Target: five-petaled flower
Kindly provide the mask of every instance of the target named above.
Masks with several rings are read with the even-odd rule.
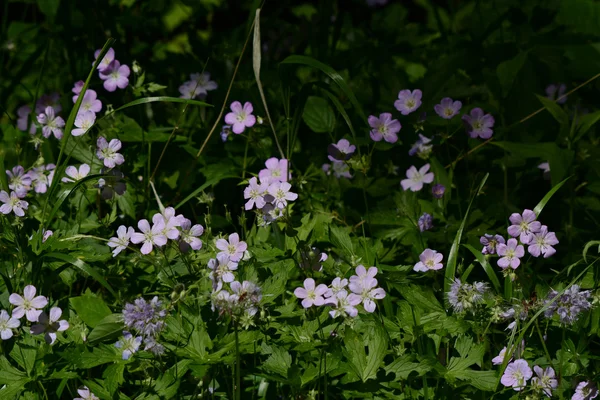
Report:
[[[400,91],[398,95],[398,99],[394,103],[395,108],[400,111],[402,115],[407,115],[419,108],[422,103],[421,101],[422,95],[422,91],[418,89],[411,91],[406,89]]]
[[[484,234],[484,236],[480,237],[480,243],[484,246],[482,250],[482,254],[489,254],[491,255],[496,254],[496,247],[500,244],[506,244],[505,240],[502,236],[497,234],[495,235],[488,234]]]
[[[13,211],[15,215],[19,217],[24,217],[24,212],[28,207],[28,202],[20,199],[14,191],[9,194],[5,191],[1,190],[0,193],[0,202],[4,203],[0,208],[0,213],[4,214],[8,214]]]
[[[108,242],[107,245],[113,249],[112,253],[114,258],[115,257],[128,246],[132,237],[135,232],[133,227],[128,227],[121,225],[117,230],[117,237],[111,237]]]
[[[76,390],[81,397],[77,397],[72,400],[99,400],[99,398],[92,392],[90,390],[87,386],[83,386]]]
[[[532,256],[537,257],[542,255],[547,258],[553,255],[556,251],[553,246],[559,243],[554,232],[549,232],[547,225],[541,225],[539,232],[534,233],[531,241],[529,242],[528,251]]]
[[[344,161],[349,159],[353,155],[356,150],[356,146],[352,145],[347,139],[340,139],[337,144],[332,143],[328,147],[328,151],[329,155],[328,156],[329,160],[333,162],[338,161]]]
[[[118,153],[122,146],[121,141],[117,139],[112,139],[109,143],[103,136],[99,136],[97,140],[97,150],[96,154],[99,159],[104,161],[104,165],[109,168],[113,168],[117,165],[123,164],[124,158],[122,154]]]
[[[507,241],[507,244],[501,243],[496,244],[496,253],[501,257],[496,263],[503,269],[509,268],[516,269],[520,264],[520,260],[524,255],[524,247],[518,243],[516,239],[512,238]]]
[[[372,115],[368,117],[368,122],[372,129],[370,132],[371,139],[375,141],[381,141],[382,139],[390,143],[395,143],[398,139],[397,133],[401,130],[401,125],[399,121],[395,119],[392,119],[392,113],[381,113],[379,118]]]
[[[243,257],[244,253],[247,249],[247,245],[245,241],[240,241],[239,235],[236,233],[232,233],[234,234],[229,235],[229,241],[222,239],[218,239],[216,242],[216,248],[222,251],[218,254],[224,254],[228,256],[231,261],[235,262],[239,262]]]
[[[105,71],[115,59],[115,52],[113,48],[109,48],[109,49],[106,53],[103,58],[100,62],[97,67],[97,69],[101,72]],[[101,52],[101,49],[99,49],[95,51],[94,56],[95,61],[96,61]],[[79,91],[81,91],[81,88],[79,88]]]
[[[508,227],[508,234],[513,237],[518,237],[523,244],[529,244],[533,238],[535,233],[540,232],[541,227],[541,223],[536,220],[536,214],[531,210],[525,209],[522,215],[513,212],[509,218],[512,225]]]
[[[13,329],[20,327],[20,321],[13,316],[11,317],[6,310],[0,310],[0,339],[5,340],[10,339],[13,335]]]
[[[450,119],[457,115],[462,107],[462,103],[459,101],[453,101],[451,98],[447,97],[441,100],[440,104],[435,105],[434,108],[435,112],[442,118],[446,119]]]
[[[540,367],[536,365],[533,369],[537,376],[532,379],[532,385],[540,389],[544,392],[547,397],[552,397],[552,390],[558,386],[558,381],[555,377],[555,370],[551,367],[547,367],[545,370]]]
[[[199,224],[192,225],[191,221],[186,218],[182,218],[180,222],[181,222],[180,249],[185,252],[190,248],[193,250],[200,250],[202,247],[202,240],[197,237],[201,236],[204,232],[204,227]]]
[[[325,304],[325,300],[323,296],[328,290],[327,286],[324,284],[320,284],[317,286],[315,286],[315,282],[313,278],[308,278],[304,280],[304,287],[299,287],[294,290],[294,294],[298,299],[303,299],[301,303],[304,308],[309,308],[314,305],[316,306],[320,306]]]
[[[30,188],[32,181],[31,176],[25,172],[23,166],[18,165],[9,170],[5,170],[9,180],[8,188],[15,192],[17,196],[21,198],[25,197]]]
[[[65,320],[60,320],[63,311],[57,307],[51,307],[49,315],[44,312],[41,313],[38,320],[39,323],[31,326],[30,333],[36,335],[43,333],[45,333],[45,341],[52,346],[56,340],[57,336],[56,332],[64,331],[69,328],[69,323]]]
[[[48,299],[43,296],[36,296],[36,288],[32,285],[27,285],[24,289],[24,296],[14,293],[9,296],[9,302],[17,307],[13,309],[12,316],[14,318],[20,319],[25,315],[28,321],[33,322],[37,322],[42,310],[48,303]]]
[[[129,82],[130,68],[126,65],[121,65],[119,61],[113,60],[105,69],[100,71],[100,78],[105,81],[103,85],[106,90],[110,92],[114,92],[117,88],[124,89],[128,86]]]
[[[438,270],[443,268],[442,260],[444,255],[434,250],[427,248],[420,254],[419,258],[420,260],[413,268],[414,271],[422,272],[426,272],[430,270]]]
[[[274,182],[269,185],[267,190],[270,195],[274,198],[273,203],[276,207],[282,209],[286,207],[288,201],[293,201],[298,198],[298,194],[291,192],[290,193],[291,185],[289,182]]]
[[[88,111],[95,113],[100,113],[102,106],[102,102],[97,99],[97,93],[93,90],[87,89],[82,100],[78,114]],[[78,100],[79,94],[77,94],[72,98],[74,103]]]
[[[245,204],[245,210],[251,210],[255,206],[259,209],[263,208],[266,203],[264,199],[264,196],[268,186],[267,184],[262,182],[259,184],[256,177],[252,177],[249,181],[249,185],[244,189],[244,199],[248,200]]]
[[[135,244],[143,243],[141,250],[141,254],[148,254],[152,251],[153,245],[161,247],[167,244],[167,238],[163,233],[165,226],[164,221],[160,220],[151,227],[149,223],[146,219],[143,219],[138,222],[138,227],[142,233],[134,232],[131,236],[131,242]]]
[[[423,184],[426,183],[428,184],[433,182],[434,178],[434,174],[432,172],[428,172],[431,164],[426,164],[418,170],[417,170],[415,166],[411,166],[406,173],[407,179],[401,180],[401,185],[404,191],[409,189],[414,192],[419,191],[423,188]]]
[[[285,182],[292,178],[291,177],[288,171],[288,159],[280,159],[273,157],[266,160],[265,164],[266,168],[259,171],[259,177],[260,181],[269,184],[275,181]]]
[[[589,400],[597,398],[599,393],[598,390],[593,383],[588,381],[583,381],[585,382],[580,382],[576,388],[575,394],[572,396],[571,400]]]
[[[86,133],[89,129],[96,121],[96,114],[92,111],[84,111],[77,114],[76,118],[74,123],[77,128],[72,130],[71,133],[74,136],[80,136]]]
[[[467,131],[471,138],[475,138],[479,137],[483,139],[488,139],[493,135],[493,130],[491,129],[494,125],[495,121],[491,114],[484,114],[484,111],[480,108],[475,108],[471,110],[470,115],[466,114],[462,116],[462,119]]]
[[[512,387],[515,391],[519,391],[525,388],[527,382],[532,376],[532,371],[528,364],[526,360],[522,359],[518,359],[509,364],[508,365],[501,379],[501,383],[506,387]]]
[[[249,128],[255,125],[256,121],[256,117],[252,115],[253,107],[251,103],[246,101],[243,107],[239,101],[234,101],[231,105],[231,112],[225,115],[225,123],[232,126],[232,131],[236,134],[241,134],[247,127]]]
[[[231,260],[229,256],[226,252],[221,252],[217,254],[216,259],[211,259],[208,263],[208,267],[212,272],[210,277],[213,282],[213,288],[216,293],[222,285],[222,281],[223,282],[227,283],[235,281],[235,277],[232,271],[236,271],[238,267],[238,263]]]
[[[115,347],[116,347],[122,350],[122,360],[128,360],[131,356],[134,353],[138,350],[142,342],[142,337],[140,336],[135,337],[130,333],[126,331],[123,331],[123,338],[115,343]]]
[[[49,106],[45,108],[44,113],[40,113],[37,117],[37,121],[42,125],[42,133],[45,138],[49,138],[52,133],[57,139],[61,139],[63,135],[62,129],[65,125],[65,122],[62,117],[55,115],[55,109]]]
[[[89,174],[90,170],[90,166],[87,164],[81,164],[78,170],[75,166],[68,166],[65,170],[66,175],[71,178],[63,177],[61,181],[67,183],[71,182],[75,182],[80,180],[84,178]]]

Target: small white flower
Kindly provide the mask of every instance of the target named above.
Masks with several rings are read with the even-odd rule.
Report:
[[[126,228],[123,224],[117,230],[117,237],[111,237],[107,244],[109,247],[114,248],[112,253],[114,258],[115,257],[128,246],[132,237],[135,232],[133,227]]]
[[[121,165],[125,161],[123,156],[118,152],[122,146],[121,142],[117,139],[112,139],[109,143],[105,138],[101,136],[97,140],[97,150],[96,154],[99,159],[104,161],[104,165],[109,168],[113,168],[117,165]]]
[[[36,296],[36,288],[32,285],[27,285],[24,289],[24,296],[14,293],[9,296],[9,302],[17,307],[12,311],[12,317],[19,319],[26,315],[28,321],[33,322],[37,322],[39,317],[42,312],[41,309],[45,307],[48,303],[47,297],[41,296]]]
[[[65,171],[66,175],[71,178],[63,177],[61,181],[67,183],[71,182],[75,182],[80,180],[84,178],[89,174],[90,170],[90,166],[87,164],[81,164],[78,170],[75,166],[68,166]]]
[[[11,330],[18,328],[20,325],[20,321],[15,318],[10,316],[6,310],[0,310],[0,337],[2,340],[6,340],[10,339],[13,335],[13,331]]]

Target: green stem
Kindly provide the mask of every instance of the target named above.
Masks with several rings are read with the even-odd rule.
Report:
[[[552,357],[551,357],[546,345],[545,341],[542,334],[541,330],[540,330],[538,321],[536,319],[535,324],[536,328],[545,353],[548,360],[548,361],[553,369],[554,369],[554,367],[552,361]]]
[[[235,338],[236,360],[235,375],[234,398],[236,400],[241,400],[241,359],[239,347],[238,327],[239,327],[237,320],[235,323]]]

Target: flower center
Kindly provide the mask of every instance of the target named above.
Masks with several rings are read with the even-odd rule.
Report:
[[[13,208],[19,206],[20,202],[20,199],[18,198],[11,198],[9,203]]]
[[[285,197],[285,192],[283,190],[279,189],[277,192],[277,199],[284,199]]]
[[[472,127],[474,130],[478,130],[481,129],[483,125],[482,125],[481,121],[475,121],[472,123]]]
[[[229,254],[233,254],[232,255],[236,253],[237,251],[237,249],[235,245],[231,244],[227,246],[227,252],[228,250]]]
[[[241,123],[245,121],[246,117],[247,116],[245,112],[240,112],[237,116],[237,121]]]
[[[411,108],[415,106],[415,101],[411,99],[407,100],[406,99],[405,105],[409,108]]]
[[[271,170],[271,175],[274,177],[279,177],[281,176],[281,172],[280,169],[275,169]]]
[[[253,199],[260,197],[260,195],[258,191],[259,190],[253,189],[251,189],[250,192],[250,197]]]
[[[120,76],[118,70],[116,71],[114,71],[110,74],[111,78],[116,79],[118,79]]]
[[[382,124],[382,125],[379,126],[378,129],[379,132],[384,135],[386,134],[388,130],[386,126]]]
[[[433,268],[435,266],[435,262],[434,259],[428,259],[425,264],[430,268]]]
[[[444,110],[444,114],[447,116],[449,116],[453,115],[453,110],[449,108],[447,108]]]
[[[422,175],[421,174],[417,172],[417,174],[416,172],[412,178],[412,179],[413,182],[417,182],[421,181],[422,177]]]
[[[515,251],[512,249],[507,249],[505,257],[506,257],[510,259],[514,258],[515,256]]]

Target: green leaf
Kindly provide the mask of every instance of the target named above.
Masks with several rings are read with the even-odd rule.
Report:
[[[121,385],[124,381],[124,375],[125,363],[114,363],[106,368],[102,375],[105,381],[105,385],[112,396]]]
[[[569,117],[567,113],[554,101],[540,95],[536,95],[536,96],[542,104],[550,113],[560,125],[562,129],[568,129],[569,123]]]
[[[345,229],[332,225],[330,227],[330,239],[332,244],[338,248],[344,250],[348,256],[354,255],[354,251],[352,242],[350,237],[348,233]]]
[[[450,291],[450,287],[455,278],[458,255],[458,251],[462,237],[462,236],[471,207],[474,201],[481,191],[487,180],[489,173],[486,173],[479,186],[475,194],[472,198],[466,211],[465,215],[457,232],[449,253],[446,267],[444,283],[444,292],[446,293]],[[450,306],[447,300],[445,298],[446,308]]]
[[[375,325],[375,327],[370,327],[366,335],[368,354],[365,350],[364,338],[352,330],[346,330],[344,341],[345,346],[343,350],[344,355],[348,358],[350,369],[364,382],[370,379],[376,379],[377,372],[383,361],[387,348],[387,335],[379,325]]]
[[[122,314],[111,314],[101,319],[97,324],[88,336],[88,342],[92,343],[97,342],[113,337],[117,336],[124,328],[124,326]]]
[[[527,59],[527,52],[520,52],[516,57],[510,60],[503,62],[497,66],[497,75],[499,80],[502,87],[502,91],[503,97],[506,97],[512,88],[514,82],[524,64]]]
[[[429,311],[440,312],[445,314],[445,310],[436,298],[433,292],[430,288],[426,288],[412,284],[404,284],[400,285],[394,285],[394,286],[408,302],[414,306],[419,307],[425,311]]]
[[[412,372],[416,372],[420,376],[428,372],[432,369],[432,366],[427,363],[419,362],[414,362],[414,356],[406,354],[396,359],[393,362],[385,367],[386,374],[388,373],[392,373],[396,376],[395,380],[406,380]]]
[[[46,15],[49,21],[53,21],[57,13],[58,9],[60,5],[60,0],[37,0],[38,6],[41,12]]]
[[[587,243],[586,244],[583,251],[583,258],[586,263],[587,263],[587,254],[591,246],[598,245],[598,253],[600,253],[600,241],[596,240],[592,241],[590,241]]]
[[[283,60],[280,64],[299,64],[304,65],[318,69],[325,73],[331,79],[336,83],[348,98],[356,110],[360,117],[366,124],[367,118],[360,104],[351,89],[341,75],[329,66],[310,57],[299,55],[292,55]]]
[[[302,117],[304,121],[313,132],[320,133],[328,133],[333,131],[335,124],[335,116],[327,100],[316,96],[309,96],[306,102]]]
[[[292,358],[290,354],[284,348],[276,346],[272,346],[272,353],[263,364],[263,368],[271,372],[277,373],[285,378],[289,377],[288,376],[288,371],[292,364]]]
[[[578,136],[576,140],[582,137],[586,132],[590,130],[592,126],[596,124],[600,119],[600,110],[581,116],[579,122]]]
[[[9,190],[8,185],[7,176],[5,172],[6,171],[5,166],[4,160],[5,156],[5,152],[4,149],[0,149],[0,190],[4,190],[7,191]]]
[[[452,373],[452,376],[457,379],[465,381],[476,388],[485,391],[495,391],[497,376],[495,371],[478,371],[467,369],[468,370],[457,371]]]
[[[343,106],[337,97],[332,93],[327,90],[323,90],[323,93],[328,97],[342,117],[346,123],[355,141],[356,141],[356,133],[353,127],[353,125],[348,114]]]
[[[70,254],[65,254],[52,252],[44,255],[46,257],[58,259],[71,264],[86,274],[90,276],[107,289],[113,296],[117,297],[116,293],[100,273],[94,268],[90,266],[83,261],[79,258],[77,258]]]
[[[554,186],[543,198],[535,207],[533,210],[537,217],[540,215],[543,209],[547,203],[551,198],[566,182],[571,177],[568,177],[561,182]]]
[[[111,315],[111,311],[102,299],[95,295],[87,292],[85,295],[77,297],[73,297],[69,299],[71,305],[78,315],[86,324],[92,328],[95,328],[106,316]]]
[[[168,399],[172,399],[176,397],[180,385],[181,379],[187,372],[192,361],[193,360],[181,360],[169,369],[156,380],[154,387],[154,389],[161,398]]]
[[[558,23],[564,24],[576,32],[585,34],[596,35],[600,30],[600,4],[592,0],[561,0],[556,19]]]
[[[30,337],[22,342],[19,342],[15,345],[10,353],[11,358],[15,360],[19,365],[21,367],[26,371],[29,377],[34,369],[37,352],[38,344]]]
[[[483,268],[493,285],[496,293],[500,293],[501,289],[499,280],[494,270],[485,256],[480,251],[476,249],[472,246],[467,244],[462,245],[469,250],[476,258],[479,263]]]
[[[120,111],[134,106],[156,102],[164,102],[181,103],[185,103],[189,105],[195,105],[199,106],[212,107],[212,105],[202,101],[186,99],[176,97],[162,96],[154,96],[152,97],[148,97],[137,99],[126,104],[113,111],[115,112]]]

